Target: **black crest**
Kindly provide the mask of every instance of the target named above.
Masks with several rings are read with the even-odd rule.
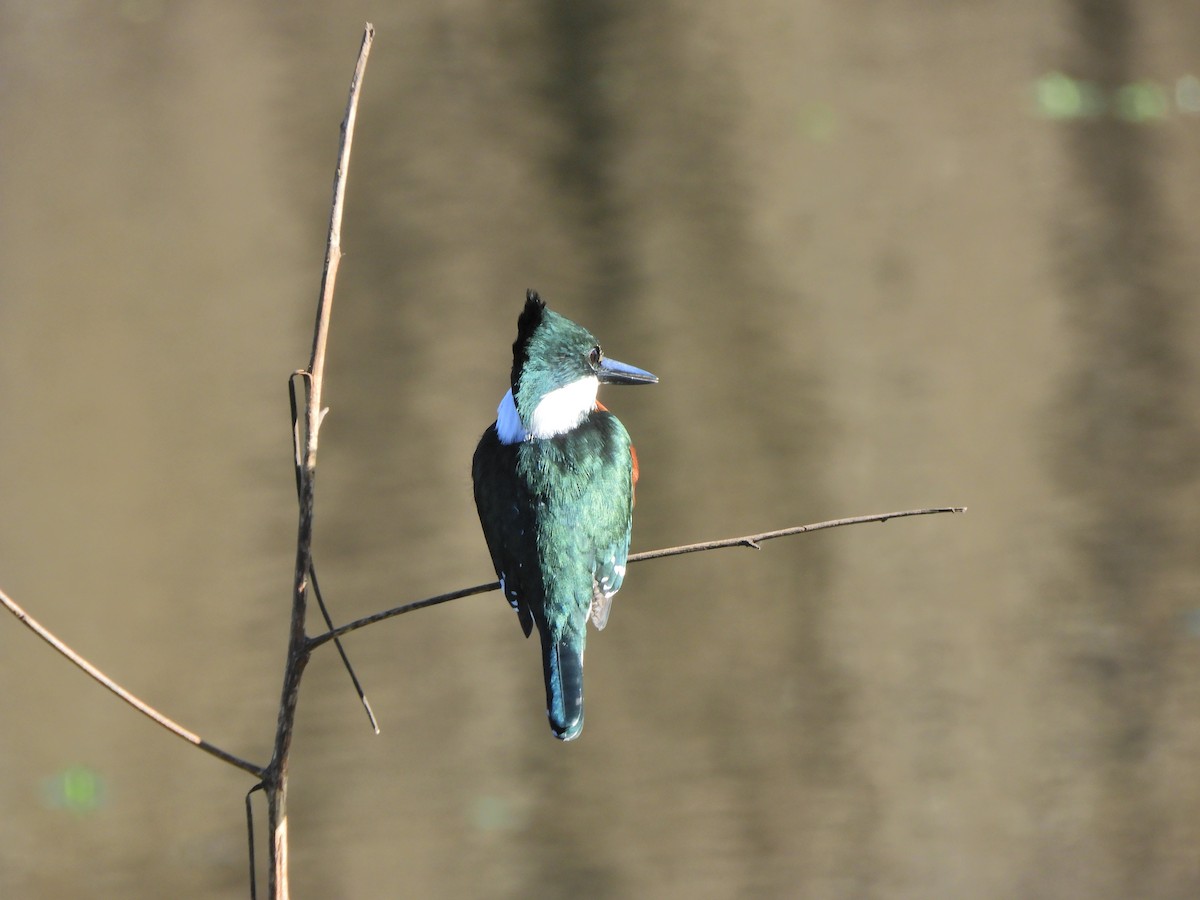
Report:
[[[519,377],[528,357],[528,342],[542,322],[546,305],[535,290],[528,288],[525,306],[518,320],[518,334],[513,346],[513,365],[510,378],[512,388],[515,394]]]

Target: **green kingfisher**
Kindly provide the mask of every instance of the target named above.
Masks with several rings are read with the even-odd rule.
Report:
[[[496,421],[484,432],[473,458],[474,495],[484,535],[505,598],[515,610],[527,638],[535,624],[540,635],[549,722],[554,735],[561,740],[576,739],[583,727],[583,662],[588,618],[599,629],[605,628],[612,599],[624,582],[638,469],[636,455],[628,433],[620,421],[596,400],[599,384],[648,384],[659,380],[649,372],[605,357],[595,337],[587,329],[548,309],[535,291],[530,290],[518,321],[509,389],[499,404]]]

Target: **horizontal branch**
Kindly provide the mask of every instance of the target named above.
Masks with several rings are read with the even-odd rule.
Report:
[[[313,649],[335,638],[364,627],[399,615],[453,600],[497,590],[500,586],[498,580],[489,583],[468,587],[389,609],[351,622],[338,628],[310,638],[308,642],[308,648]]]
[[[0,603],[18,619],[58,652],[89,676],[135,709],[175,735],[223,761],[260,778],[264,773],[261,767],[240,758],[208,742],[150,706],[114,681],[72,649],[30,615],[0,589]]]
[[[758,549],[762,542],[783,537],[838,527],[873,522],[883,523],[891,519],[945,513],[966,513],[966,507],[938,507],[843,518],[805,525],[797,526],[745,536],[697,543],[638,553],[630,556],[628,562],[637,562],[691,553],[738,546]]]
[[[629,556],[627,562],[632,563],[697,552],[733,547],[749,547],[757,550],[764,541],[837,527],[872,522],[885,522],[890,519],[933,514],[966,512],[967,507],[937,507],[842,518],[744,536],[683,545],[637,553]],[[450,601],[499,589],[499,581],[460,589],[393,608],[350,622],[338,628],[310,638],[308,642],[309,649],[313,649],[331,640],[363,627],[410,612]]]
[[[113,680],[71,648],[30,615],[1,589],[0,603],[27,627],[86,674],[128,704],[171,733],[215,757],[260,778],[265,774],[262,767],[234,755],[200,737],[152,707]],[[842,526],[872,522],[885,522],[890,519],[922,515],[965,512],[967,507],[939,507],[844,518],[737,537],[689,544],[632,554],[628,559],[629,563],[730,547],[748,547],[757,549],[763,541]],[[500,583],[493,582],[460,589],[393,608],[351,622],[336,629],[308,639],[307,648],[311,650],[337,637],[375,623],[406,613],[465,597],[497,590]]]

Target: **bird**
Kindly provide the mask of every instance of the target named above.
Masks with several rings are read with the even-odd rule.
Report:
[[[583,727],[583,662],[588,618],[599,631],[606,626],[612,601],[625,577],[638,468],[636,452],[624,425],[596,399],[600,384],[636,385],[658,383],[655,374],[605,357],[598,341],[587,329],[548,308],[535,290],[529,290],[518,322],[509,389],[498,406],[496,421],[484,431],[473,457],[472,472],[475,502],[484,535],[503,595],[515,611],[527,639],[536,625],[540,638],[549,725],[554,736],[566,742],[578,737]]]

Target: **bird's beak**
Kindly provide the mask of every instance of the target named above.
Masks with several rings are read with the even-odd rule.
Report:
[[[658,377],[649,372],[621,362],[607,358],[602,358],[599,364],[597,375],[600,383],[633,385],[640,384],[652,384],[658,382]]]

